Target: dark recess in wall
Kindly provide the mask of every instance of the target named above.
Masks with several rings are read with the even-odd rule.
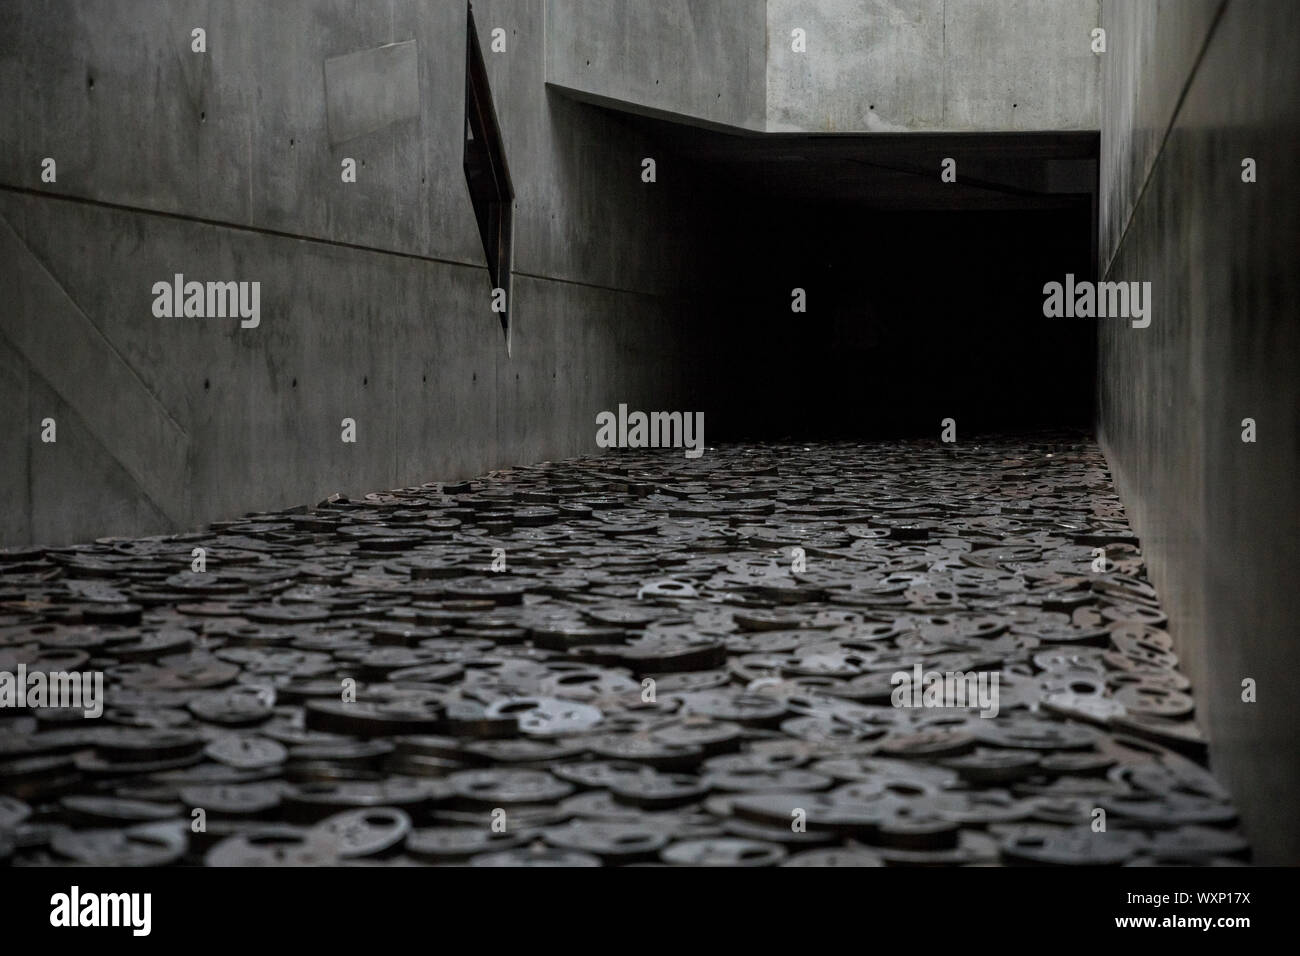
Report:
[[[621,114],[620,123],[644,129],[660,162],[659,191],[687,189],[682,171],[690,170],[691,204],[711,247],[704,261],[682,254],[679,267],[704,318],[690,336],[698,345],[698,392],[711,440],[938,436],[943,418],[956,419],[958,435],[1055,426],[1091,430],[1094,417],[1097,321],[1043,317],[1045,282],[1096,278],[1095,206],[1098,139],[1096,132],[1005,134],[751,134]],[[807,311],[792,311],[794,289],[804,290]]]
[[[723,254],[712,321],[713,368],[727,370],[713,381],[707,412],[711,438],[876,438],[938,434],[942,418],[955,418],[959,434],[1043,426],[1089,427],[1093,417],[1096,326],[1094,321],[1044,318],[1042,285],[1069,272],[1082,280],[1090,270],[1090,209],[1002,212],[865,213],[832,204],[787,207],[739,200],[728,217],[732,229],[716,239]],[[806,290],[807,312],[791,311],[793,288]]]

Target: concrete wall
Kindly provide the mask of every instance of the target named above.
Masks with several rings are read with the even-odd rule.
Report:
[[[1102,260],[1111,279],[1152,281],[1154,318],[1146,330],[1102,319],[1099,355],[1099,431],[1104,449],[1170,616],[1170,632],[1197,688],[1198,718],[1211,737],[1213,767],[1231,787],[1261,862],[1300,864],[1300,770],[1295,739],[1300,707],[1293,680],[1300,671],[1300,415],[1296,384],[1300,355],[1300,274],[1295,265],[1300,242],[1300,190],[1294,162],[1300,147],[1300,7],[1286,0],[1159,3],[1105,0],[1102,17],[1112,46],[1104,59],[1101,194]],[[1257,161],[1258,182],[1242,182],[1242,159]],[[1242,702],[1242,681],[1257,681],[1257,702]],[[1257,442],[1241,441],[1245,418],[1256,420]]]
[[[595,413],[625,400],[635,407],[684,408],[690,269],[697,256],[688,170],[667,170],[671,189],[641,183],[645,139],[615,118],[548,93],[544,84],[544,1],[481,0],[474,5],[516,192],[513,356],[507,358],[461,166],[466,10],[461,0],[296,0],[254,5],[231,0],[110,0],[31,2],[0,7],[0,404],[8,410],[0,454],[0,545],[185,528],[254,508],[290,507],[339,490],[358,492],[476,474],[493,467],[594,451]],[[244,330],[235,319],[155,319],[151,286],[177,273],[192,279],[261,281],[261,325]],[[357,420],[357,444],[339,441],[344,416]],[[40,442],[40,421],[57,420],[57,443]],[[207,54],[190,51],[194,27],[207,30]],[[487,51],[495,27],[507,32],[506,53]],[[357,183],[340,181],[345,156],[357,160]],[[57,161],[57,182],[41,182],[44,157]]]
[[[1098,121],[1097,92],[1100,59],[1090,50],[1091,30],[1098,26],[1098,0],[768,0],[767,128],[774,131],[875,132],[994,130],[1020,131],[1096,129]],[[807,52],[793,51],[792,29],[805,30]]]
[[[694,122],[762,130],[765,125],[766,38],[765,0],[547,0],[547,82],[578,98]]]
[[[1099,0],[656,0],[642,3],[601,0],[548,0],[547,82],[575,98],[695,124],[772,132],[907,132],[1089,130],[1097,128],[1100,58],[1091,51],[1091,31],[1099,25]],[[792,50],[792,30],[804,30],[806,51]]]

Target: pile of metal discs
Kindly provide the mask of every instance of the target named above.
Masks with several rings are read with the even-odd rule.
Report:
[[[920,442],[721,446],[692,461],[678,452],[625,452],[500,471],[471,482],[431,484],[216,523],[203,533],[0,551],[0,672],[102,673],[102,715],[69,706],[0,709],[0,858],[16,865],[229,865],[414,864],[493,866],[700,865],[1227,865],[1249,859],[1230,801],[1212,776],[1166,621],[1098,449],[1080,437],[1054,435],[954,445]],[[968,675],[996,688],[996,702],[898,699],[899,674]]]

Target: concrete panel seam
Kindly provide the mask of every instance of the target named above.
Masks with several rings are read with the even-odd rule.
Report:
[[[21,236],[4,215],[0,213],[0,224],[22,248],[53,284],[77,313],[82,317],[93,334],[100,339],[102,345],[116,357],[135,380],[142,390],[151,400],[165,420],[188,442],[190,437],[188,431],[171,414],[165,404],[127,359],[103,333],[89,316],[72,297],[64,285]],[[10,339],[16,351],[25,358],[29,365],[34,365],[21,347]],[[61,391],[47,377],[41,376],[57,392]]]
[[[138,475],[98,436],[90,425],[67,400],[63,400],[69,412],[79,422],[86,433],[135,485],[138,495],[172,528],[181,528],[187,525],[178,516],[156,499]],[[33,366],[17,343],[0,330],[0,341],[24,358],[27,374],[43,383],[51,391],[62,398],[59,388]],[[27,473],[28,514],[31,515],[32,501],[31,496],[32,460],[29,455]],[[29,403],[32,389],[28,388]],[[27,412],[30,421],[30,405]]]
[[[0,183],[0,191],[92,206],[106,209],[133,213],[275,237],[315,243],[358,251],[448,265],[482,269],[484,265],[474,261],[435,256],[293,232],[248,224],[172,212],[129,204],[112,202],[74,195],[63,195],[29,187]]]
[[[1161,136],[1160,143],[1153,155],[1150,163],[1144,174],[1142,185],[1127,213],[1123,228],[1111,249],[1103,270],[1104,276],[1109,277],[1110,269],[1123,245],[1128,232],[1167,144],[1169,137],[1176,126],[1186,98],[1227,8],[1229,0],[1222,0],[1206,32],[1204,41],[1199,49],[1180,91],[1169,121]]]
[[[327,121],[331,144],[338,144],[375,132],[393,124],[418,117],[420,110],[420,89],[418,75],[418,49],[416,40],[410,39],[325,59],[323,67]]]
[[[525,278],[545,282],[551,282],[625,295],[637,296],[641,298],[685,304],[693,300],[686,296],[621,287],[561,277],[514,270],[511,275],[515,278]]]

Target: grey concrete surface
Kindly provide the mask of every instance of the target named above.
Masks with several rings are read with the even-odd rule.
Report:
[[[709,0],[658,0],[652,3],[603,3],[596,0],[548,0],[547,82],[578,99],[683,122],[765,132],[958,132],[1084,130],[1097,128],[1100,58],[1091,51],[1091,31],[1099,25],[1099,0]],[[792,30],[802,30],[806,49],[795,51]]]
[[[652,2],[609,2],[605,0],[547,0],[547,82],[579,99],[633,109],[655,116],[667,116],[710,124],[761,130],[766,127],[766,0],[656,0]]]
[[[292,506],[338,490],[353,492],[480,473],[493,467],[595,451],[595,412],[627,402],[647,407],[682,408],[680,359],[692,322],[682,289],[699,257],[687,169],[662,169],[674,188],[658,190],[639,179],[646,140],[615,118],[556,96],[544,87],[544,2],[478,2],[475,10],[516,190],[513,359],[506,356],[461,165],[466,6],[457,0],[251,4],[117,0],[91,5],[58,0],[0,8],[0,400],[11,412],[0,449],[0,493],[5,500],[0,543],[58,543],[104,535],[167,531],[262,508]],[[246,330],[234,319],[154,318],[152,285],[177,273],[198,281],[260,281],[262,323]],[[367,97],[383,70],[365,59],[391,43],[406,54],[396,68],[408,79],[415,52],[419,114],[409,118],[409,100]],[[346,95],[347,142],[332,143],[326,63],[356,55]],[[39,443],[39,422],[49,414],[60,423],[56,445]],[[206,29],[208,53],[191,52],[190,30]],[[357,421],[356,445],[339,440],[344,416]],[[491,29],[507,33],[507,53],[489,52]],[[57,182],[41,182],[42,158],[57,160]],[[357,183],[340,180],[344,157],[357,160]]]
[[[420,99],[418,46],[415,40],[406,40],[327,59],[324,66],[328,124],[331,142],[340,143],[378,130],[390,124],[418,117]]]
[[[1113,42],[1104,61],[1105,104],[1100,121],[1108,148],[1102,152],[1102,178],[1108,185],[1100,201],[1100,255],[1103,265],[1109,264],[1180,103],[1183,91],[1205,44],[1210,27],[1225,0],[1182,0],[1175,4],[1153,2],[1149,0],[1126,0],[1105,3],[1105,27]]]
[[[1099,25],[1096,0],[768,0],[767,128],[774,131],[865,132],[1078,130],[1097,128],[1099,57],[1090,50],[1090,31]],[[793,29],[805,31],[807,52],[793,51]]]
[[[1300,146],[1300,77],[1295,68],[1300,37],[1300,7],[1288,1],[1164,4],[1106,0],[1102,15],[1113,46],[1105,61],[1101,166],[1104,256],[1110,278],[1153,282],[1152,324],[1146,330],[1103,320],[1099,334],[1099,437],[1170,617],[1170,630],[1198,693],[1198,719],[1210,735],[1213,768],[1232,790],[1261,863],[1300,863],[1300,764],[1296,760],[1300,702],[1294,684],[1300,665],[1300,413],[1296,402],[1300,285],[1295,259],[1300,243],[1300,188],[1294,172]],[[1241,162],[1246,156],[1257,160],[1258,182],[1243,183]],[[1256,420],[1257,442],[1242,442],[1244,418]],[[1243,680],[1256,681],[1256,703],[1243,702]]]

